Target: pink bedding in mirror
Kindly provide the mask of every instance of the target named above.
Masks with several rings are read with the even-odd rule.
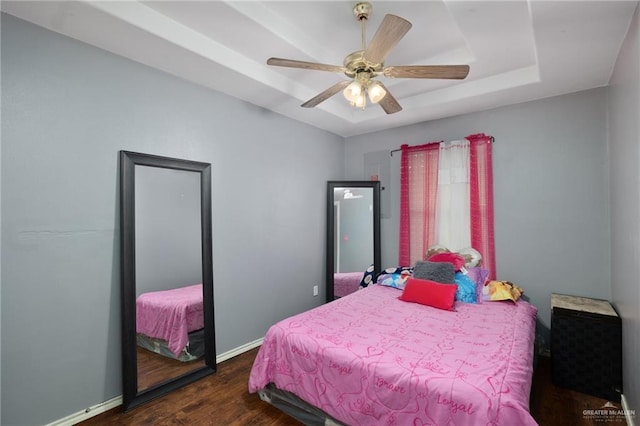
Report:
[[[136,332],[154,338],[162,339],[167,341],[169,350],[177,357],[188,343],[188,333],[203,328],[204,324],[203,311],[203,293],[202,284],[195,285],[162,291],[149,292],[142,294],[136,299]]]
[[[334,273],[334,296],[339,297],[343,297],[354,292],[358,290],[363,276],[363,272],[346,272],[344,273]]]

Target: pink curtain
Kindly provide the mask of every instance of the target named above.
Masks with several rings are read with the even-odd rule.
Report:
[[[399,266],[410,266],[423,259],[428,247],[436,243],[436,205],[438,182],[438,170],[439,142],[433,142],[424,145],[414,146],[402,145],[400,196]],[[469,170],[470,176],[470,234],[471,246],[479,251],[483,257],[483,266],[490,271],[489,279],[495,279],[496,275],[493,210],[493,195],[491,137],[481,133],[467,136],[470,146]]]
[[[401,146],[402,155],[401,160],[401,185],[399,247],[399,266],[411,266],[418,260],[422,260],[429,245],[435,244],[435,219],[438,173],[439,142],[434,142],[410,147],[406,144]]]
[[[482,265],[490,271],[489,278],[494,280],[497,276],[495,258],[493,192],[492,163],[492,138],[482,133],[466,136],[470,143],[470,196],[471,242],[472,246],[482,254],[483,258]]]

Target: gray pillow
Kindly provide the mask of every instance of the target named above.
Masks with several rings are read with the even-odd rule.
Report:
[[[455,273],[453,264],[446,262],[417,261],[412,276],[419,279],[424,279],[438,282],[451,284],[455,283]]]

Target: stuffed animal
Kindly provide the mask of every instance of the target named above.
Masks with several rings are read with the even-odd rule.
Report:
[[[470,247],[468,248],[464,248],[454,253],[459,255],[464,258],[464,267],[467,268],[475,267],[480,265],[482,260],[482,255],[475,249]],[[452,253],[449,249],[441,245],[433,245],[427,248],[425,255],[425,260],[430,260],[430,258],[439,254],[444,253]]]
[[[439,245],[433,245],[428,248],[426,253],[425,254],[425,260],[434,255],[440,253],[448,253],[451,251],[450,250],[443,246]]]

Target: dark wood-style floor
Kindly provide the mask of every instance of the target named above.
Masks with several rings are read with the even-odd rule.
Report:
[[[219,364],[217,373],[126,413],[122,413],[119,407],[80,423],[80,425],[183,425],[292,426],[301,424],[272,406],[260,400],[256,394],[249,394],[247,388],[248,376],[258,349],[255,349]],[[608,401],[598,398],[554,386],[551,379],[550,363],[548,358],[541,358],[534,374],[530,409],[533,416],[541,426],[600,426],[603,420],[592,419],[583,415],[583,410],[598,410]],[[626,424],[623,420],[615,421],[607,418],[607,426],[622,426]]]
[[[205,366],[204,358],[197,359],[189,362],[184,362],[162,356],[138,346],[136,356],[137,356],[138,390],[144,390],[156,384],[161,383],[169,379],[199,368]]]

